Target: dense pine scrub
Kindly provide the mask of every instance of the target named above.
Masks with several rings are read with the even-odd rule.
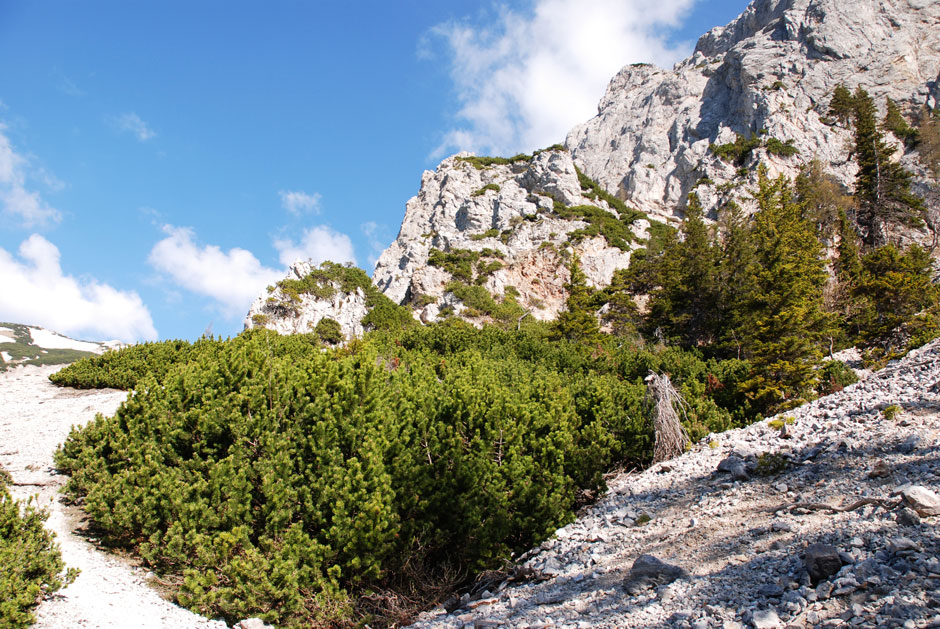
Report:
[[[201,341],[175,354],[157,374],[135,371],[136,388],[112,418],[101,417],[73,432],[55,456],[58,467],[72,475],[66,491],[81,500],[107,543],[133,550],[177,587],[177,600],[194,611],[232,621],[256,615],[281,626],[395,623],[392,600],[432,604],[445,589],[534,545],[573,518],[580,498],[603,487],[603,474],[616,465],[638,466],[648,463],[653,448],[642,379],[652,370],[670,372],[690,402],[686,428],[696,437],[732,426],[731,412],[708,394],[708,383],[733,372],[733,368],[676,349],[649,350],[548,340],[552,331],[538,324],[513,333],[454,322],[356,341],[344,349],[311,351],[311,344],[263,330],[250,331],[228,341]],[[108,366],[116,371],[126,355],[132,372],[139,364],[133,351],[115,352]],[[105,365],[88,361],[88,371]]]
[[[53,534],[45,529],[43,525],[47,515],[33,505],[31,500],[25,503],[13,499],[7,489],[5,472],[0,468],[0,627],[18,628],[27,627],[35,622],[34,609],[44,597],[50,595],[72,582],[77,574],[74,570],[66,570]]]

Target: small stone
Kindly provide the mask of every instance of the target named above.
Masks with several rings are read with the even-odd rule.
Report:
[[[273,629],[272,626],[267,624],[259,618],[254,617],[252,618],[244,619],[234,625],[233,629]]]
[[[891,473],[890,469],[884,462],[879,460],[868,474],[869,478],[884,478],[888,477]]]
[[[859,537],[853,537],[850,543],[853,547],[857,548],[861,548],[865,545],[863,540]]]
[[[665,563],[651,555],[641,555],[635,560],[623,587],[633,596],[651,585],[662,585],[671,583],[679,578],[685,578],[689,575],[683,568]]]
[[[824,600],[828,599],[832,591],[833,587],[832,583],[828,581],[823,581],[817,585],[815,589],[815,592],[819,600]]]
[[[792,532],[794,529],[793,524],[789,522],[781,520],[779,520],[772,523],[771,530],[777,532]]]
[[[925,487],[917,485],[911,485],[901,489],[898,493],[900,493],[902,500],[922,517],[927,517],[940,515],[940,496],[931,490]]]
[[[770,609],[755,611],[751,621],[755,629],[773,629],[782,626],[782,622],[774,609]]]
[[[489,598],[483,598],[473,601],[469,602],[466,607],[471,610],[480,607],[497,603],[498,599],[494,597]]]
[[[918,544],[909,538],[905,537],[893,538],[889,543],[889,549],[893,552],[897,553],[906,552],[922,552],[923,548]]]
[[[918,526],[922,523],[920,517],[917,512],[910,508],[905,506],[898,511],[896,518],[897,523],[903,526]]]
[[[804,566],[811,579],[812,583],[817,583],[837,573],[841,568],[843,564],[842,560],[837,549],[833,546],[819,543],[815,543],[808,546],[804,552]]]
[[[780,598],[784,593],[783,588],[775,584],[764,584],[759,587],[757,591],[762,596],[766,598]]]

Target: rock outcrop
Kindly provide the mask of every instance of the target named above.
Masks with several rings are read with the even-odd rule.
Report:
[[[715,28],[700,39],[693,55],[669,71],[643,64],[624,67],[611,81],[594,118],[570,131],[566,143],[579,167],[609,191],[652,216],[666,217],[681,213],[689,192],[695,189],[708,211],[731,199],[747,204],[748,176],[738,174],[737,168],[765,162],[773,174],[796,175],[801,164],[816,157],[849,189],[853,187],[856,167],[849,157],[852,132],[826,119],[829,102],[837,84],[866,88],[884,113],[885,99],[891,97],[910,115],[924,106],[937,107],[940,94],[940,3],[933,0],[755,0],[740,17],[725,27]],[[710,146],[734,142],[738,135],[763,141],[742,164],[727,163],[715,155]],[[800,153],[788,157],[774,153],[768,146],[771,139],[790,144]],[[902,159],[920,175],[920,186],[930,186],[914,152]]]
[[[314,283],[323,288],[317,294],[292,287],[310,277],[315,268],[309,262],[297,261],[289,267],[288,273],[284,280],[271,287],[254,301],[245,319],[245,329],[258,328],[267,328],[283,334],[313,333],[324,319],[330,319],[337,322],[342,335],[348,340],[363,335],[363,320],[369,312],[366,290],[358,285],[346,291],[339,281],[329,280]]]
[[[508,289],[522,307],[538,319],[552,319],[564,305],[566,293],[563,287],[569,278],[567,258],[576,253],[591,285],[600,287],[608,285],[615,270],[628,267],[631,250],[639,246],[635,239],[644,237],[649,223],[642,218],[633,221],[589,189],[583,189],[569,152],[550,148],[529,158],[496,163],[462,154],[444,160],[434,172],[424,172],[419,193],[408,202],[398,238],[379,258],[372,281],[392,301],[412,305],[424,322],[436,321],[444,308],[453,308],[458,315],[467,308],[448,286],[455,280],[481,285],[493,296],[504,299]],[[603,210],[608,221],[618,222],[630,232],[627,239],[611,243],[586,219],[577,215],[585,205]],[[463,253],[470,261],[470,273],[457,274],[443,256]]]

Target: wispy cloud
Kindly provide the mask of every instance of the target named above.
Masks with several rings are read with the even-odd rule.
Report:
[[[132,291],[122,291],[92,279],[77,279],[62,272],[60,261],[60,252],[54,244],[37,234],[33,234],[19,245],[19,259],[0,247],[0,319],[40,325],[66,334],[104,340],[117,339],[125,341],[153,340],[158,337],[150,313],[137,293]]]
[[[663,29],[677,24],[696,0],[661,0],[652,4],[644,0],[593,0],[588,11],[583,0],[536,0],[530,12],[522,13],[502,7],[491,25],[479,28],[461,22],[449,22],[436,26],[418,50],[421,56],[432,54],[435,42],[444,41],[450,54],[450,75],[461,106],[457,114],[459,124],[448,131],[435,151],[435,158],[455,149],[504,154],[546,146],[563,140],[570,127],[591,117],[610,78],[623,66],[632,62],[652,62],[662,66],[671,65],[689,51],[669,45]]]
[[[377,223],[373,221],[364,222],[360,227],[362,233],[366,236],[369,246],[369,251],[368,260],[369,266],[374,268],[379,256],[382,252],[389,244],[391,240],[388,227]]]
[[[128,112],[113,117],[112,121],[115,127],[120,131],[129,133],[136,137],[141,143],[151,139],[157,135],[155,131],[143,120],[135,112]]]
[[[3,214],[15,217],[23,226],[30,227],[50,224],[61,220],[61,213],[43,200],[38,192],[27,188],[27,176],[30,170],[28,159],[17,152],[4,132],[6,127],[0,122],[0,204]],[[39,177],[50,185],[62,183],[41,169],[37,170]]]
[[[208,297],[218,305],[225,316],[234,317],[244,315],[251,303],[266,286],[284,277],[284,272],[265,267],[250,251],[238,247],[223,251],[219,246],[197,244],[194,231],[189,228],[166,225],[162,230],[168,235],[156,244],[151,251],[148,260],[153,267],[169,276],[175,283],[191,292]]]
[[[177,285],[193,293],[207,297],[213,301],[223,316],[234,318],[244,315],[255,298],[269,285],[283,278],[286,270],[266,267],[251,251],[236,247],[225,251],[215,245],[197,243],[195,232],[189,228],[166,225],[162,228],[166,236],[152,248],[148,261],[153,267],[167,276]],[[337,262],[355,261],[352,244],[349,237],[324,226],[315,226],[303,232],[299,241],[281,239],[274,242],[281,263],[286,266],[298,260],[311,260],[315,265],[327,259]]]
[[[310,260],[313,264],[317,265],[326,260],[339,263],[356,262],[352,240],[345,234],[337,232],[326,226],[315,226],[305,230],[297,242],[290,239],[278,239],[273,243],[279,254],[280,262],[286,266],[298,260]]]
[[[52,74],[52,78],[55,82],[56,88],[61,92],[69,96],[77,97],[84,96],[85,93],[74,81],[59,70],[54,70]]]
[[[318,214],[321,208],[322,195],[318,193],[308,194],[302,191],[283,191],[279,191],[282,207],[293,215],[298,216],[309,213]]]

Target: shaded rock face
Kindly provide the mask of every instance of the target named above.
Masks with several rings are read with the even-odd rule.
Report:
[[[854,186],[855,166],[848,158],[853,136],[849,129],[829,125],[825,119],[832,92],[838,84],[865,88],[883,110],[886,96],[895,100],[908,113],[940,104],[940,3],[931,0],[756,0],[732,24],[714,29],[700,39],[693,55],[669,71],[646,65],[626,66],[613,78],[599,104],[598,116],[570,131],[566,143],[579,167],[607,190],[653,216],[671,216],[682,211],[689,191],[696,190],[708,211],[732,198],[747,205],[749,182],[735,173],[739,165],[720,160],[708,147],[733,142],[737,134],[792,142],[800,154],[790,157],[770,155],[765,148],[755,149],[743,165],[752,166],[760,160],[768,165],[772,174],[796,175],[800,165],[816,156],[848,190]],[[904,157],[926,185],[925,174],[913,154]]]
[[[433,249],[446,253],[461,250],[480,252],[485,262],[502,264],[499,269],[473,279],[499,299],[510,286],[519,292],[518,303],[538,319],[552,319],[564,306],[566,295],[563,285],[570,279],[566,261],[576,252],[590,284],[600,288],[609,284],[615,271],[628,266],[632,248],[640,246],[636,241],[625,250],[611,246],[600,236],[571,239],[571,233],[588,226],[587,222],[562,218],[553,211],[556,203],[566,206],[594,205],[616,217],[616,210],[582,190],[571,156],[561,149],[538,152],[531,160],[476,168],[463,154],[444,160],[434,172],[424,172],[419,193],[407,203],[405,216],[396,241],[380,256],[373,277],[374,284],[393,301],[413,306],[422,322],[436,321],[442,308],[453,306],[459,315],[463,305],[445,288],[455,277],[447,269],[428,263]],[[633,232],[640,238],[646,238],[647,221],[640,219],[633,224]]]
[[[362,336],[363,330],[362,320],[369,312],[366,302],[366,296],[361,288],[356,288],[354,292],[348,293],[342,292],[338,284],[334,284],[332,297],[321,299],[309,294],[290,295],[277,286],[256,298],[248,312],[244,322],[245,329],[258,328],[267,328],[282,334],[293,334],[313,332],[320,321],[326,317],[339,322],[342,334],[348,339]],[[300,280],[310,274],[313,268],[309,262],[297,261],[289,267],[286,280]]]

